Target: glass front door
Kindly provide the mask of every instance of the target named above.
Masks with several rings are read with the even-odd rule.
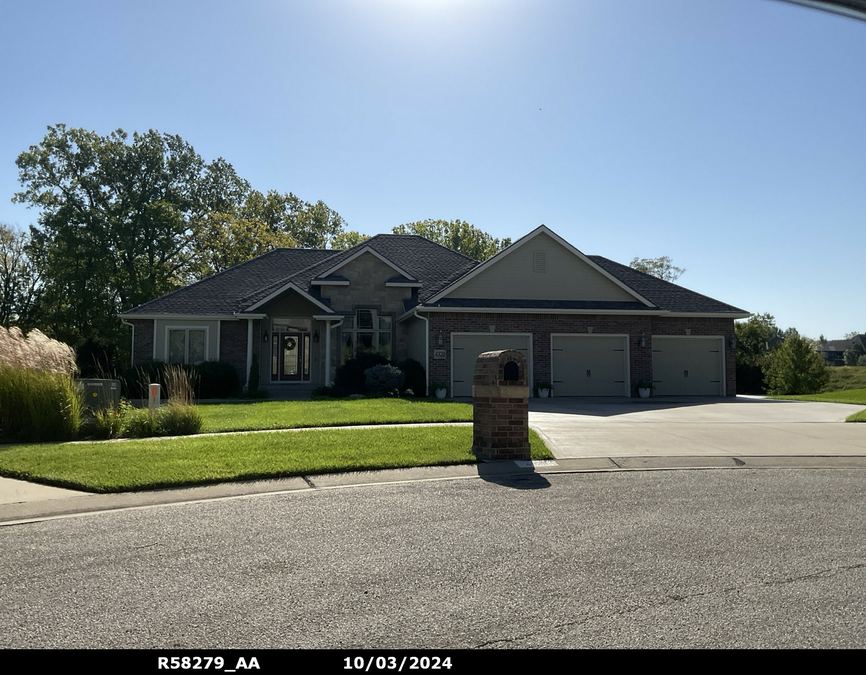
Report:
[[[306,381],[310,379],[310,334],[299,333],[275,332],[272,337],[272,381]]]

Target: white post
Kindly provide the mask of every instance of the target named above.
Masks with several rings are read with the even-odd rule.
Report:
[[[148,389],[148,406],[149,410],[154,411],[160,407],[161,395],[161,385],[157,383],[150,383]]]

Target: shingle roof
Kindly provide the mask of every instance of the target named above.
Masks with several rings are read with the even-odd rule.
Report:
[[[152,314],[228,315],[238,311],[240,299],[272,284],[275,278],[280,280],[317,262],[333,257],[336,252],[332,250],[314,249],[290,249],[282,248],[269,252],[191,285],[145,303],[128,311],[124,315]]]
[[[395,276],[394,280],[422,282],[417,298],[421,304],[479,265],[476,261],[417,235],[379,234],[352,248],[340,251],[319,249],[277,249],[189,286],[143,304],[127,312],[125,316],[157,314],[228,315],[247,310],[287,285],[292,284],[316,297],[310,282],[333,270],[328,279],[340,279],[338,266],[368,247],[403,270],[411,279]],[[446,298],[435,303],[441,307],[467,307],[604,310],[656,312],[660,309],[680,313],[745,313],[745,311],[599,256],[587,256],[597,265],[654,304],[655,309],[640,302],[610,302]],[[412,300],[403,303],[406,312],[412,308]]]
[[[367,247],[377,252],[423,284],[419,292],[419,298],[426,298],[475,266],[478,262],[417,235],[396,235],[380,234],[347,250],[301,249],[277,249],[184,288],[148,302],[126,312],[124,316],[159,314],[226,315],[246,310],[281,288],[291,283],[310,293],[312,281]],[[339,276],[337,271],[331,278]]]
[[[671,312],[682,313],[748,313],[744,310],[703,295],[678,285],[668,282],[597,255],[590,255],[589,258],[601,268],[615,277],[661,309]]]

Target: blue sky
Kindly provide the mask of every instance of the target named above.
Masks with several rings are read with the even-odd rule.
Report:
[[[864,268],[866,209],[866,23],[774,0],[393,0],[100,1],[4,0],[0,35],[3,99],[0,115],[0,220],[20,228],[36,222],[37,213],[10,202],[19,185],[15,158],[58,122],[99,132],[157,130],[182,136],[208,161],[221,155],[258,190],[290,191],[309,201],[322,200],[344,217],[351,228],[371,235],[402,223],[429,218],[463,219],[498,237],[519,237],[544,223],[584,252],[628,263],[632,258],[667,255],[687,270],[679,284],[753,312],[771,312],[781,327],[795,326],[804,335],[837,338],[852,330],[865,331]]]

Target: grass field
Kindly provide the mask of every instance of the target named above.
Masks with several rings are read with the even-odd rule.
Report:
[[[246,403],[218,404],[202,404],[197,407],[203,418],[202,432],[239,431],[265,429],[287,429],[305,427],[338,426],[394,423],[457,422],[472,420],[472,405],[466,403],[419,401],[400,399],[377,398],[327,401],[262,401]]]
[[[774,396],[773,398],[785,400],[815,401],[822,402],[843,403],[866,406],[866,388],[860,388],[858,389],[843,389],[835,391],[829,391],[815,394],[799,395],[782,395]],[[866,422],[866,410],[853,414],[846,418],[846,422]],[[853,371],[859,368],[852,368]]]
[[[832,392],[840,390],[857,389],[866,389],[866,367],[840,366],[842,367],[828,367],[827,369],[830,375],[830,379],[828,384],[823,391],[827,392]]]
[[[472,426],[437,426],[370,429],[333,429],[209,435],[177,438],[8,446],[0,449],[0,475],[93,492],[118,492],[260,478],[407,467],[473,463],[477,461],[471,452]],[[535,432],[529,431],[533,459],[552,459],[552,455]]]

